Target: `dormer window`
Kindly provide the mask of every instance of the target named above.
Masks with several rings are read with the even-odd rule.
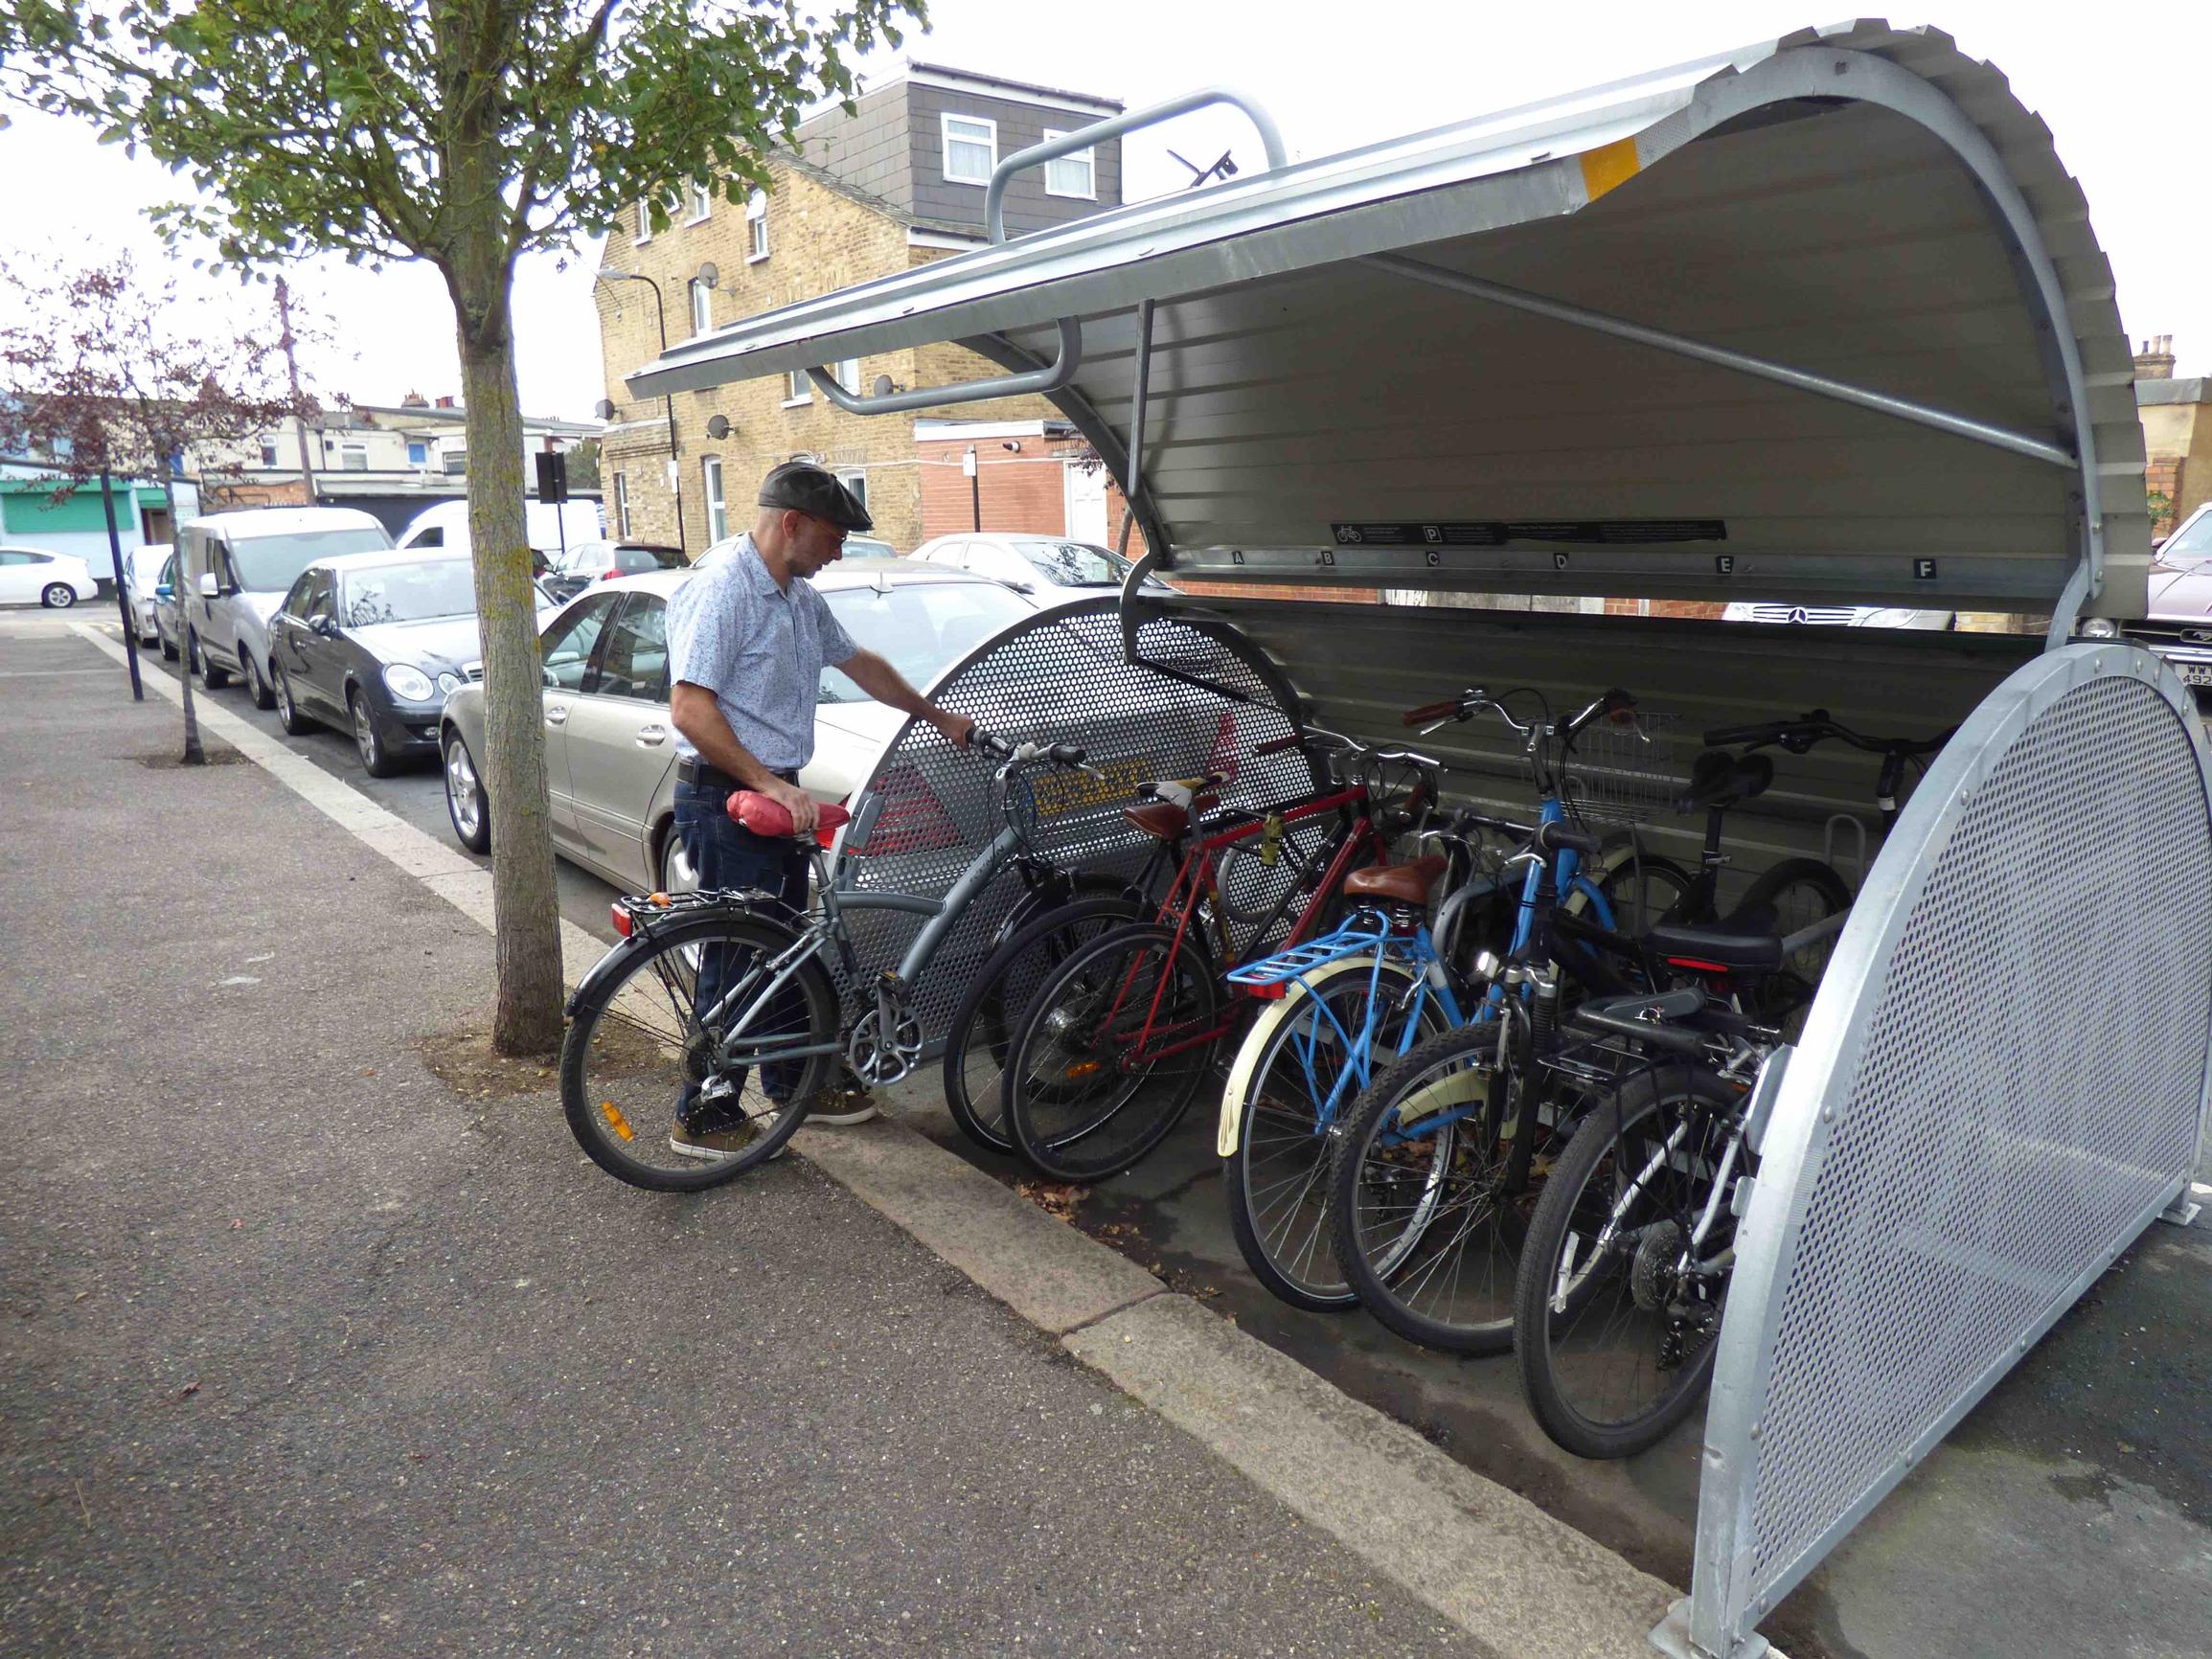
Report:
[[[944,155],[944,176],[946,181],[988,186],[997,162],[995,122],[988,119],[946,114],[942,118]]]

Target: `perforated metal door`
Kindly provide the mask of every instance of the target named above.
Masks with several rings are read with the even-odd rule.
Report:
[[[1133,873],[1147,846],[1122,820],[1138,783],[1214,770],[1236,774],[1220,795],[1224,807],[1262,807],[1311,790],[1316,781],[1300,752],[1255,758],[1255,746],[1293,731],[1294,693],[1265,657],[1232,627],[1181,616],[1148,619],[1138,632],[1139,659],[1174,671],[1125,662],[1116,600],[1105,597],[1044,612],[991,642],[938,680],[934,699],[1002,736],[1079,743],[1103,779],[1063,772],[1037,774],[1037,849],[1064,868]],[[911,721],[887,745],[856,801],[872,790],[884,800],[866,845],[842,853],[838,880],[852,888],[942,897],[998,830],[989,788],[994,761],[954,750],[931,726]],[[914,1004],[931,1050],[941,1044],[958,1001],[1023,887],[1009,872],[963,917],[914,988]],[[870,974],[895,966],[923,923],[914,916],[888,912],[850,912],[861,964]],[[1267,872],[1243,859],[1230,903],[1239,910],[1272,900],[1291,865],[1288,858]]]
[[[1751,1627],[1886,1493],[2181,1190],[2194,1167],[2203,1121],[2212,1010],[2212,846],[2203,739],[2190,696],[2157,659],[2126,646],[2072,646],[2016,671],[1962,729],[1920,788],[1870,876],[1783,1081],[1745,1228],[1719,1351],[1707,1439],[1689,1634],[1705,1653],[1756,1652]]]

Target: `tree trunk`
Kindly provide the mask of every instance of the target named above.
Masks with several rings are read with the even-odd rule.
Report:
[[[505,253],[502,205],[496,193],[486,193],[486,225],[460,231],[449,279],[457,308],[468,459],[468,519],[485,670],[486,754],[477,758],[490,806],[497,976],[492,1042],[498,1053],[545,1056],[559,1049],[562,1032],[561,955],[549,810],[536,597],[524,517],[523,438],[509,319],[511,266]]]

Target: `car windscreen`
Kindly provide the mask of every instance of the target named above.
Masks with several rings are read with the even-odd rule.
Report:
[[[1006,588],[991,583],[969,581],[916,581],[884,588],[862,587],[835,589],[824,595],[833,614],[857,646],[885,657],[912,686],[925,687],[946,668],[1011,624],[1035,614],[1031,606]],[[825,703],[864,702],[868,696],[844,675],[828,667],[822,671],[818,701]]]
[[[620,545],[614,551],[614,566],[627,574],[634,574],[668,568],[681,568],[685,562],[680,552],[672,548],[627,545]]]
[[[472,614],[476,608],[471,564],[467,559],[448,559],[378,565],[345,571],[342,583],[340,625],[349,627],[363,627],[397,622],[414,622]]]
[[[1129,565],[1106,550],[1077,542],[1020,537],[1011,542],[1017,553],[1057,585],[1085,587],[1119,587]]]
[[[2155,556],[2157,562],[2172,566],[2192,566],[2212,560],[2212,512],[2198,514],[2177,534],[2171,536],[2159,547]]]
[[[841,549],[845,557],[896,557],[896,550],[887,542],[865,536],[848,535]]]
[[[286,591],[301,573],[314,560],[352,553],[380,551],[390,547],[389,538],[380,527],[361,527],[239,538],[229,541],[230,561],[240,586],[247,591],[277,592]]]

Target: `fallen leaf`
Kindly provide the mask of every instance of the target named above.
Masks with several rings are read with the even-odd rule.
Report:
[[[179,1398],[196,1394],[201,1389],[201,1384],[197,1379],[184,1386],[179,1392]]]

